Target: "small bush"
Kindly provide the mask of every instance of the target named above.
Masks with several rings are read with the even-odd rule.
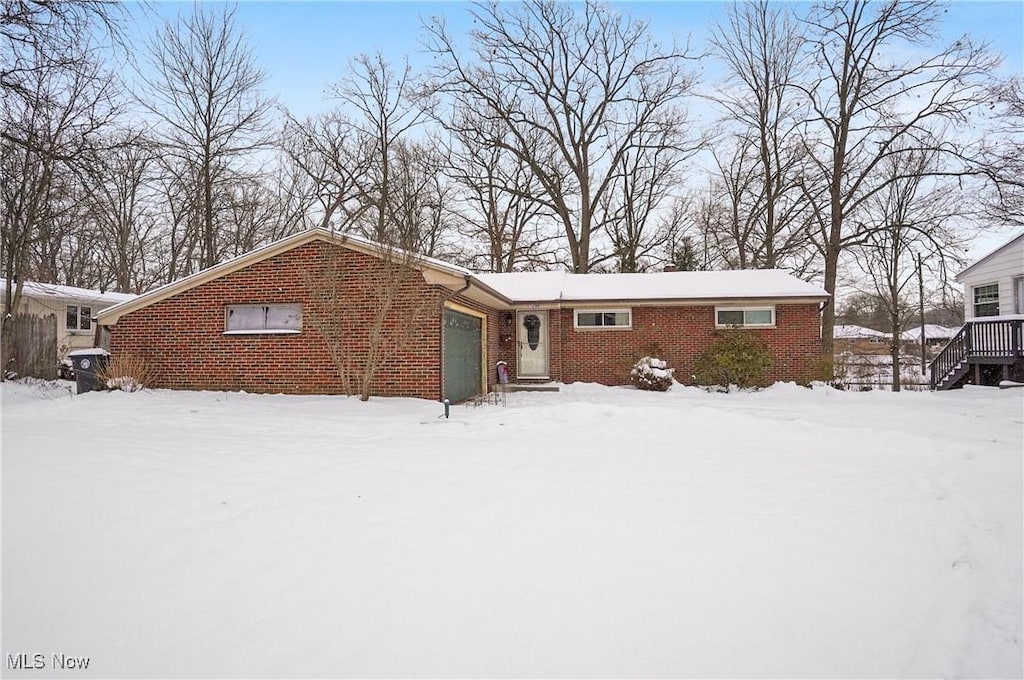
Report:
[[[667,363],[663,360],[648,356],[640,359],[633,367],[630,374],[631,381],[638,389],[654,391],[666,391],[672,386],[674,369],[667,368]]]
[[[151,385],[155,377],[155,372],[141,357],[128,353],[113,355],[108,363],[97,371],[97,375],[102,385],[108,389],[129,392],[134,392]]]
[[[698,385],[719,385],[723,386],[736,385],[741,388],[765,385],[767,372],[773,365],[772,356],[765,342],[753,334],[736,329],[715,332],[715,339],[709,348],[700,354],[694,361],[694,379]]]

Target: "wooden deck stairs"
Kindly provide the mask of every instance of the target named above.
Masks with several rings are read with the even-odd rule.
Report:
[[[1024,373],[1024,341],[1022,335],[1024,316],[1016,315],[1004,317],[980,318],[969,320],[946,345],[929,365],[929,379],[931,390],[946,390],[960,387],[968,383],[980,385],[999,380],[1020,379]]]

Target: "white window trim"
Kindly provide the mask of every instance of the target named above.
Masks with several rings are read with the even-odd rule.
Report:
[[[574,308],[573,313],[574,329],[585,331],[603,331],[632,330],[632,308]],[[579,315],[582,313],[587,314],[624,313],[629,315],[629,321],[628,325],[604,326],[579,325]]]
[[[996,307],[996,315],[1002,312],[1001,288],[998,280],[982,284],[975,285],[971,287],[971,309],[973,318],[987,318],[978,316],[977,312],[976,291],[981,288],[995,286],[996,290],[996,297],[995,301]]]
[[[222,335],[276,335],[301,334],[301,330],[287,329],[266,329],[262,330],[236,330],[224,331]]]
[[[301,334],[302,324],[302,304],[297,302],[295,303],[249,303],[231,304],[225,305],[224,312],[224,330],[223,335],[288,335]],[[259,307],[298,307],[298,329],[286,328],[242,329],[228,329],[230,310],[236,308],[257,308]]]
[[[772,305],[761,305],[759,306],[716,306],[714,310],[715,328],[775,328],[777,324],[776,306]],[[719,323],[719,311],[741,311],[745,312],[750,311],[771,311],[771,322],[767,324],[723,324]]]
[[[92,309],[92,305],[86,305],[65,303],[65,330],[72,335],[90,335],[94,333],[95,323]],[[76,308],[76,326],[72,327],[66,325],[67,311],[68,306]],[[85,329],[81,328],[82,308],[89,309],[90,327]]]

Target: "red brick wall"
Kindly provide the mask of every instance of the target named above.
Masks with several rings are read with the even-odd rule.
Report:
[[[552,326],[552,331],[560,333],[560,342],[567,348],[562,357],[562,373],[564,382],[597,382],[610,385],[628,384],[630,367],[642,356],[649,355],[665,359],[674,370],[678,382],[689,384],[692,380],[694,359],[712,342],[715,329],[714,307],[632,307],[632,328],[628,330],[575,330],[572,308],[559,311],[560,327]],[[771,381],[781,380],[806,382],[812,378],[820,358],[819,339],[820,317],[817,304],[776,305],[776,327],[768,329],[751,329],[744,331],[764,339],[773,356],[774,364],[768,376]]]
[[[345,390],[323,334],[345,338],[339,344],[357,372],[369,346],[368,331],[379,304],[376,294],[387,268],[381,260],[320,241],[314,241],[125,315],[111,329],[110,346],[113,354],[129,352],[145,359],[156,371],[156,387],[298,393],[341,393]],[[689,383],[695,356],[710,343],[714,330],[714,307],[634,307],[632,330],[574,330],[572,309],[549,310],[550,375],[552,380],[598,382],[611,385],[628,383],[631,365],[644,354],[656,354],[676,369],[677,380]],[[447,298],[487,314],[487,354],[484,358],[485,390],[495,381],[495,361],[507,360],[513,379],[516,373],[516,324],[514,311],[492,310],[442,288],[426,284],[418,272],[407,272],[391,315],[385,321],[385,344],[394,346],[370,387],[373,395],[438,399],[441,395],[441,307]],[[770,379],[807,381],[818,363],[819,314],[817,304],[777,305],[777,328],[746,331],[764,338],[776,358]],[[232,304],[297,303],[303,305],[303,328],[299,335],[225,335],[225,307]],[[336,277],[338,287],[327,287],[321,281]],[[330,293],[337,293],[340,304],[333,304]],[[328,310],[340,308],[344,315],[332,315]]]
[[[253,392],[344,393],[344,389],[322,331],[346,338],[340,345],[359,371],[368,346],[368,329],[379,305],[373,289],[387,272],[382,260],[320,241],[314,241],[123,316],[111,330],[111,353],[131,352],[144,358],[157,372],[156,386],[183,389],[244,390]],[[385,344],[396,345],[371,385],[373,395],[440,398],[440,307],[448,291],[425,283],[419,272],[408,271],[384,327]],[[225,335],[225,306],[232,304],[300,302],[303,306],[302,333],[287,335]],[[345,315],[332,315],[327,311],[339,307],[329,300],[336,290]],[[336,275],[340,284],[335,288],[320,283]],[[401,331],[413,319],[411,334]]]

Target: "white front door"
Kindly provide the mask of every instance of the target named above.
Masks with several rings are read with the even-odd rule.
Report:
[[[548,323],[548,311],[517,311],[517,343],[518,347],[517,378],[549,378]]]
[[[1019,277],[1014,280],[1015,288],[1016,308],[1015,313],[1020,314],[1024,314],[1024,277]]]

